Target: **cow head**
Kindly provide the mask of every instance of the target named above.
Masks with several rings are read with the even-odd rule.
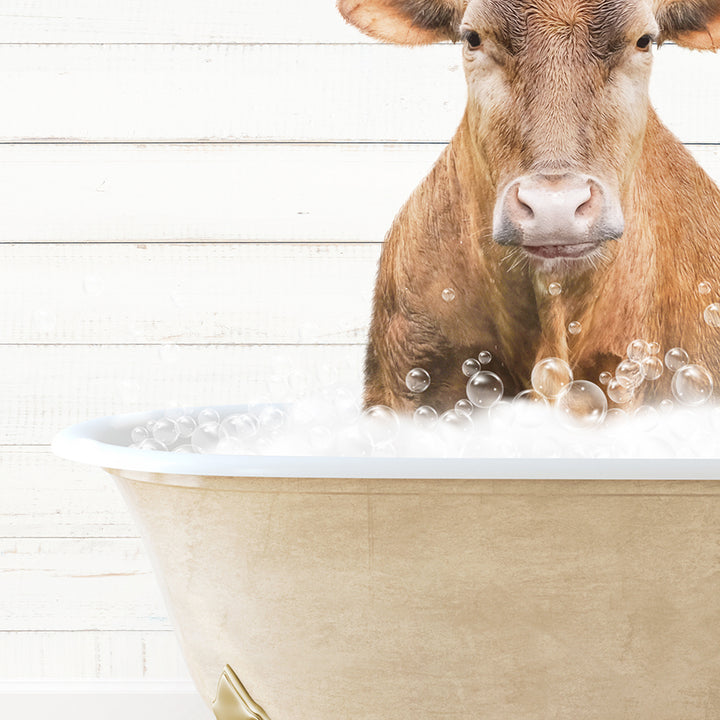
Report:
[[[414,45],[449,39],[461,41],[468,92],[467,122],[470,132],[473,159],[492,183],[496,196],[492,225],[494,240],[501,245],[518,246],[540,267],[549,269],[560,263],[571,266],[596,254],[604,242],[621,237],[624,230],[622,200],[636,171],[642,172],[639,159],[648,116],[648,91],[653,42],[673,41],[693,49],[720,49],[720,0],[338,0],[338,7],[345,18],[368,35],[393,43]]]

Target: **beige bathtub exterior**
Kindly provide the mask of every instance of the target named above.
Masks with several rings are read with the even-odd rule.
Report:
[[[481,720],[619,719],[694,720],[720,718],[720,481],[548,480],[352,480],[212,478],[111,471],[115,475],[148,544],[190,668],[201,694],[210,703],[225,663],[231,665],[250,694],[272,720]]]

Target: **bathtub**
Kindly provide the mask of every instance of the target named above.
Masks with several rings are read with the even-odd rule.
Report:
[[[622,460],[257,457],[160,453],[123,448],[131,428],[162,412],[103,418],[65,429],[54,441],[54,452],[65,458],[102,467],[113,476],[132,511],[148,549],[188,665],[199,692],[221,720],[436,720],[440,717],[473,720],[625,719],[690,720],[720,717],[720,464],[718,460]]]

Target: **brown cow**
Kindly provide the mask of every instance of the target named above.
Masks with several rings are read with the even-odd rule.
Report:
[[[509,394],[528,388],[534,362],[549,355],[567,359],[578,377],[597,382],[600,371],[613,372],[633,338],[657,341],[664,350],[681,345],[720,381],[720,331],[703,322],[703,307],[720,297],[720,190],[658,118],[647,100],[653,42],[672,41],[694,49],[720,48],[720,0],[566,0],[338,0],[342,16],[369,35],[390,42],[410,45],[461,39],[469,101],[458,130],[438,161],[398,214],[386,238],[377,281],[366,363],[366,405],[384,404],[403,411],[428,403],[443,411],[465,395],[461,361],[487,349],[495,356],[490,368],[500,375]],[[425,393],[413,394],[404,386],[407,371],[418,366],[430,371],[433,383]],[[643,383],[635,401],[669,396],[669,371],[657,381]],[[698,294],[699,282],[711,281],[715,295]],[[580,321],[583,331],[575,335],[566,331],[570,321]],[[456,298],[444,302],[441,291],[453,287]],[[548,294],[551,282],[561,283],[562,294]]]

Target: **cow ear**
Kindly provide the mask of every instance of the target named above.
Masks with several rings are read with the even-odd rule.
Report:
[[[656,16],[660,31],[659,41],[672,41],[682,46],[694,49],[717,51],[720,47],[720,0],[660,0],[656,5]]]
[[[337,0],[337,7],[345,19],[364,33],[374,38],[388,42],[404,45],[422,45],[444,40],[458,40],[459,28],[464,10],[465,0]]]

